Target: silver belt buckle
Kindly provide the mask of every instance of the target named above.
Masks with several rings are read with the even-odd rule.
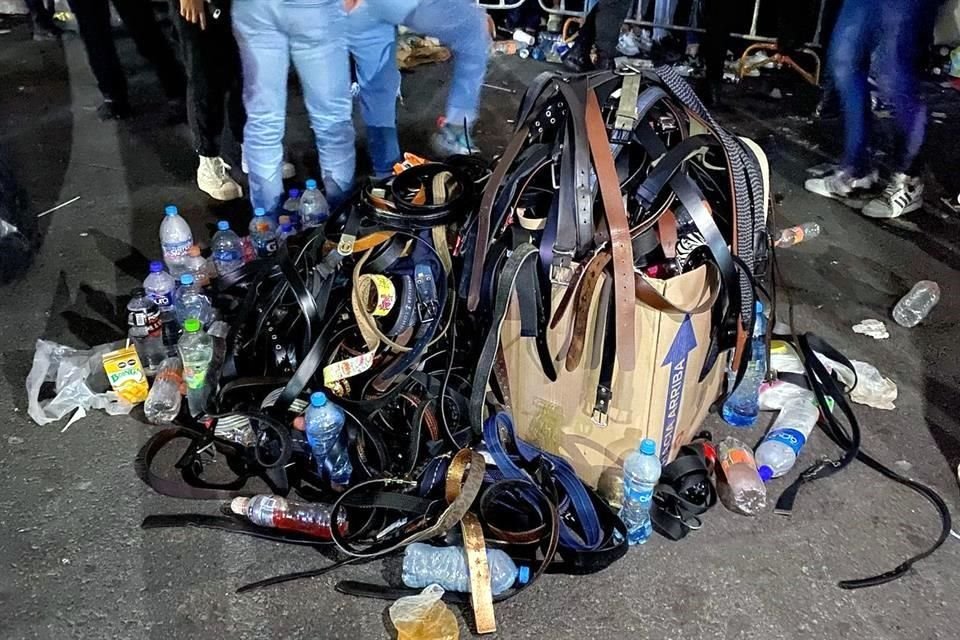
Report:
[[[558,257],[555,252],[554,260],[551,264],[550,273],[550,280],[553,285],[566,286],[571,282],[573,275],[573,269],[571,266],[571,257],[569,254]]]

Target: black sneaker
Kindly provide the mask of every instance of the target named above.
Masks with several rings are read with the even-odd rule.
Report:
[[[101,105],[97,109],[97,115],[101,121],[116,120],[120,120],[128,118],[132,114],[129,104],[125,102],[109,99],[105,99]]]
[[[903,173],[895,173],[881,195],[869,201],[863,208],[862,213],[868,217],[882,219],[891,219],[921,209],[923,205],[924,184],[920,178],[907,176]]]

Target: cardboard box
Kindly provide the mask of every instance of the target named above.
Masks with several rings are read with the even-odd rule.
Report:
[[[592,416],[599,373],[599,357],[591,340],[596,324],[596,311],[602,287],[598,285],[592,301],[581,368],[569,373],[560,362],[557,382],[550,382],[541,370],[532,338],[520,338],[518,310],[515,297],[501,334],[512,413],[520,437],[568,459],[584,481],[614,501],[619,494],[623,460],[646,437],[658,442],[658,451],[664,465],[674,458],[679,448],[690,441],[698,432],[711,404],[718,398],[723,376],[722,357],[701,384],[698,380],[709,345],[710,311],[694,315],[661,313],[638,302],[636,309],[637,367],[628,373],[615,368],[611,406],[606,426],[595,423]],[[706,266],[697,270],[666,281],[649,280],[651,284],[677,307],[693,309],[712,295]],[[547,336],[553,355],[560,351],[567,325],[566,320]],[[555,285],[552,298],[556,305],[564,289]]]

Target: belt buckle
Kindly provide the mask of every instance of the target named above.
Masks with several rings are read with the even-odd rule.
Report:
[[[571,265],[572,253],[557,253],[555,249],[554,254],[554,259],[551,264],[550,271],[550,280],[552,284],[563,286],[567,286],[571,282],[573,275],[573,269]]]
[[[591,418],[595,425],[605,428],[608,424],[608,414],[612,392],[610,388],[600,385],[597,389],[595,406]]]
[[[343,256],[348,256],[352,255],[356,238],[354,235],[344,234],[341,237],[336,250]]]
[[[560,185],[559,178],[557,174],[557,167],[559,158],[551,163],[551,176],[552,186],[555,191],[557,191],[560,189]]]
[[[417,306],[418,315],[421,322],[429,322],[435,320],[438,314],[438,302],[434,300],[419,302]]]

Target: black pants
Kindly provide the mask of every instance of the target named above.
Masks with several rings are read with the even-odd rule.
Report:
[[[616,50],[623,23],[634,3],[633,0],[599,0],[597,5],[586,18],[581,33],[583,40],[584,51],[589,53],[590,45],[595,44],[599,59],[612,60],[617,56]]]
[[[47,0],[25,0],[25,3],[31,16],[35,23],[52,23],[53,7],[53,2],[47,2]]]
[[[241,143],[246,116],[242,100],[242,71],[238,48],[232,32],[229,10],[211,11],[206,3],[207,19],[205,31],[181,17],[179,0],[169,0],[171,19],[175,25],[181,42],[182,56],[187,71],[187,96],[188,118],[194,140],[195,151],[201,156],[214,157],[221,155],[221,137],[225,122],[229,125],[230,134],[237,143]]]
[[[126,103],[128,97],[126,77],[118,56],[111,30],[108,0],[68,0],[77,21],[91,67],[104,98]],[[144,0],[111,0],[136,45],[140,54],[154,66],[168,98],[182,98],[185,93],[185,80],[182,68],[171,46],[154,17],[151,2]]]

